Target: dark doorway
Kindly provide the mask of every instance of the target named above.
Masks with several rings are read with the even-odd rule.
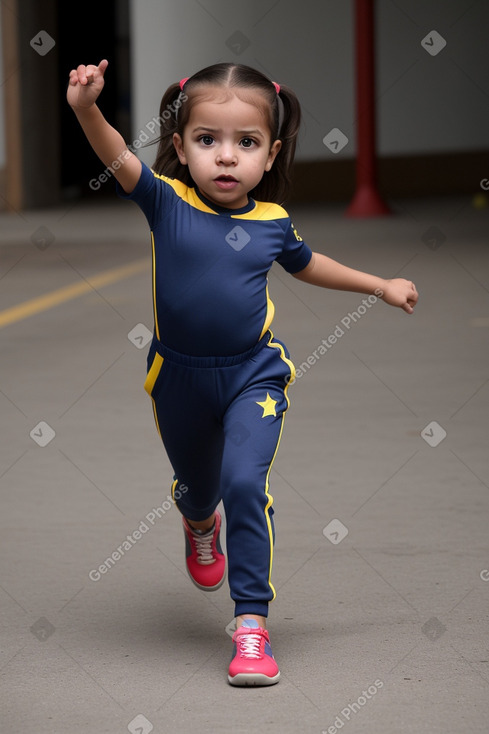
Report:
[[[130,41],[129,0],[104,0],[93,6],[88,5],[74,10],[73,4],[57,0],[57,39],[59,86],[61,91],[60,118],[60,188],[62,200],[86,197],[113,195],[113,186],[109,184],[95,192],[90,187],[89,182],[103,171],[103,165],[91,149],[65,97],[69,71],[80,64],[97,63],[105,57],[110,62],[105,75],[106,84],[100,96],[98,104],[107,120],[117,128],[127,142],[130,137]]]

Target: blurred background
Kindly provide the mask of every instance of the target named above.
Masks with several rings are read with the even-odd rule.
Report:
[[[159,103],[167,85],[214,62],[233,61],[255,66],[274,79],[294,88],[303,106],[304,122],[296,159],[294,201],[348,201],[354,190],[357,110],[355,105],[354,3],[343,0],[306,0],[299,4],[291,0],[248,0],[245,6],[223,0],[105,0],[74,18],[71,4],[57,0],[4,0],[1,5],[0,108],[0,195],[3,208],[20,209],[59,204],[74,198],[113,195],[111,185],[94,193],[87,182],[103,170],[85,142],[64,95],[70,69],[81,63],[96,63],[104,57],[109,59],[106,88],[99,102],[105,114],[130,142],[158,112]],[[481,207],[486,199],[478,183],[489,176],[489,66],[487,59],[489,4],[482,0],[378,0],[375,4],[376,109],[380,191],[387,197],[475,194]],[[342,149],[334,152],[322,141],[330,130],[338,128],[348,140]],[[141,150],[141,157],[150,165],[156,155],[154,146]]]

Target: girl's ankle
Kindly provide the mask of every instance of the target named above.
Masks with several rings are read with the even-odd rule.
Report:
[[[253,619],[258,623],[261,628],[266,629],[267,621],[265,617],[259,615],[251,614],[244,613],[236,617],[236,628],[241,627],[246,619]]]

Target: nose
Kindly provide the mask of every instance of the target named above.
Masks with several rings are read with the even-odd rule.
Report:
[[[234,148],[232,144],[222,144],[219,148],[217,155],[217,164],[232,165],[236,164],[237,160],[237,156]]]

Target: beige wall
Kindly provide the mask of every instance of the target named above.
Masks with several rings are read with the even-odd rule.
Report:
[[[250,0],[246,4],[221,0],[132,0],[133,116],[135,134],[156,113],[163,92],[170,83],[207,65],[222,60],[233,60],[256,66],[276,80],[288,83],[299,95],[304,111],[304,122],[297,160],[336,160],[355,156],[355,116],[353,78],[352,0],[266,0]],[[421,155],[489,149],[489,65],[487,61],[487,29],[489,25],[489,2],[471,4],[464,0],[397,0],[377,0],[377,39],[379,154],[387,156]],[[321,140],[332,127],[338,127],[350,139],[348,145],[334,157]],[[432,56],[421,46],[421,39],[435,29],[448,43],[438,55]],[[233,52],[231,40],[237,31],[248,46],[239,53]],[[141,154],[150,162],[154,153],[152,149]]]

